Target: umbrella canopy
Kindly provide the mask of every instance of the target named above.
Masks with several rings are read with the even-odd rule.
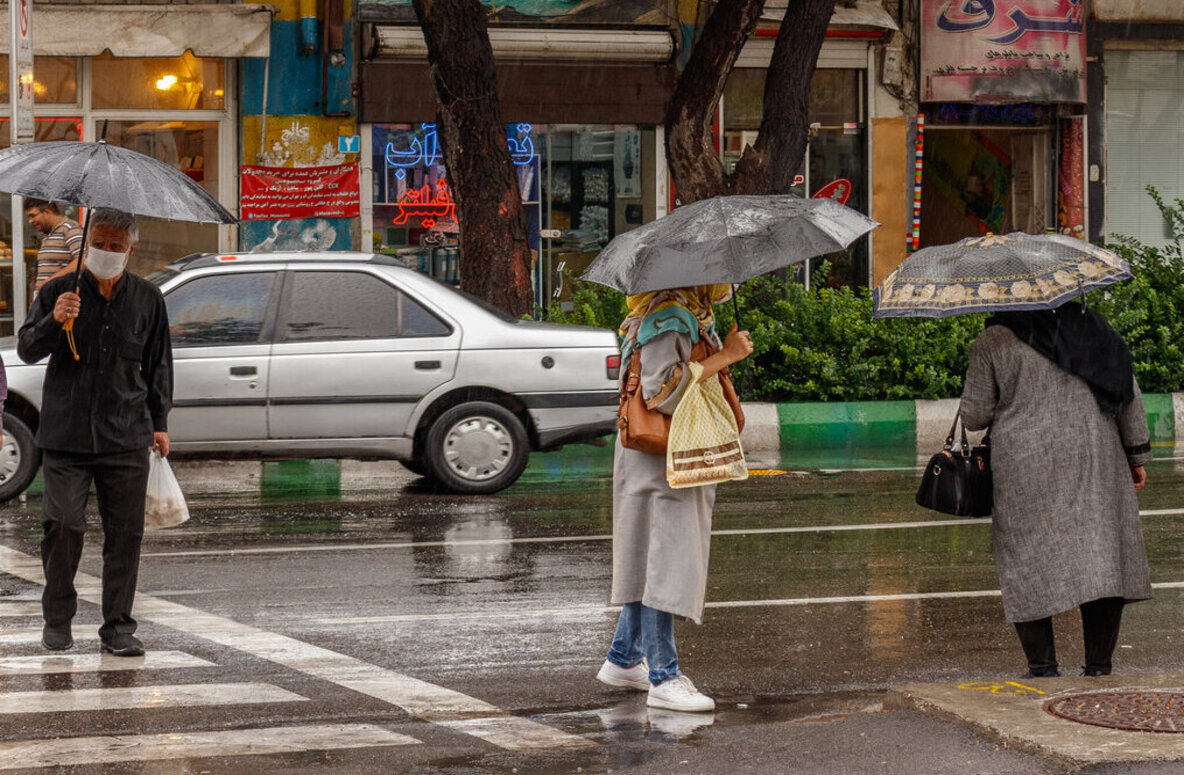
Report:
[[[830,199],[808,199],[787,195],[763,196],[720,196],[680,207],[664,217],[613,238],[581,277],[630,294],[695,285],[722,283],[736,284],[809,258],[842,250],[879,223]]]
[[[234,223],[238,220],[196,183],[177,169],[142,154],[103,142],[56,141],[16,145],[0,151],[0,190],[24,196],[88,207],[105,207],[136,215],[182,221]]]
[[[925,248],[909,256],[878,286],[873,295],[875,317],[946,317],[957,314],[1052,309],[1084,293],[1131,277],[1128,262],[1112,252],[1075,238],[1056,234],[1034,235],[1016,232],[1008,235],[994,235],[965,239],[953,244]]]

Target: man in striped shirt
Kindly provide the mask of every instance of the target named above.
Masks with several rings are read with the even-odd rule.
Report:
[[[49,279],[75,271],[82,247],[82,230],[78,224],[64,216],[56,203],[28,197],[25,201],[25,211],[28,222],[44,236],[38,253],[34,295]]]

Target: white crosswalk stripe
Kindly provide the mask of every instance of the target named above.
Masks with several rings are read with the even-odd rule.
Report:
[[[0,645],[15,645],[40,644],[42,636],[42,628],[38,626],[33,628],[20,628],[16,629],[8,628],[0,632]],[[76,645],[86,643],[96,642],[100,639],[96,631],[92,629],[84,633],[74,632],[73,637]]]
[[[138,619],[151,621],[257,657],[398,707],[416,718],[475,737],[495,746],[515,751],[593,747],[594,742],[527,718],[514,715],[480,699],[305,642],[147,594],[137,594],[135,614]],[[128,691],[127,702],[145,701],[136,691],[154,689],[180,706],[191,696],[194,704],[219,704],[197,685],[190,687],[165,686],[59,692],[63,695],[95,696],[93,710],[111,708],[124,695],[96,693]],[[0,571],[37,584],[45,584],[40,559],[0,545]],[[284,691],[267,685],[225,684],[218,690],[223,698],[242,694],[234,686],[258,687],[248,691],[242,702],[273,702],[306,699],[289,693],[287,698],[264,699],[267,690]],[[96,604],[101,603],[101,586],[98,577],[78,572],[74,580],[79,599]],[[0,694],[0,713],[39,711],[15,710],[11,694]],[[65,704],[65,709],[85,709],[67,703],[84,701],[49,698]],[[55,692],[31,692],[26,699],[31,700],[33,695],[60,694]],[[134,704],[126,707],[162,707],[158,704],[142,705]],[[181,690],[193,690],[190,696]]]
[[[308,751],[419,744],[419,740],[367,724],[346,724],[342,725],[314,725],[240,730],[84,737],[32,740],[0,743],[0,770],[61,766],[107,764],[207,757],[223,757],[293,753]]]
[[[308,701],[304,697],[268,684],[258,683],[220,683],[216,684],[194,684],[160,685],[0,693],[0,714],[55,713],[78,711],[107,711],[121,709],[195,707]]]
[[[140,657],[120,657],[109,654],[91,653],[60,653],[15,657],[0,657],[0,675],[37,675],[71,673],[125,671],[147,669],[166,669],[204,667],[214,667],[213,663],[185,653],[176,651],[151,651]]]
[[[4,601],[0,603],[0,617],[31,616],[40,616],[42,612],[40,603],[36,601]]]

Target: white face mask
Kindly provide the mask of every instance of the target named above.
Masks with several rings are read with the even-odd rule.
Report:
[[[99,279],[108,280],[117,277],[123,270],[128,257],[128,252],[118,253],[98,249],[93,247],[88,247],[85,259],[85,267]]]

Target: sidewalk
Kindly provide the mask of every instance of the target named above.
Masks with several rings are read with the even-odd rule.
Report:
[[[978,681],[956,684],[913,684],[891,687],[885,700],[885,709],[913,709],[964,725],[1012,747],[1041,755],[1071,768],[1102,764],[1178,760],[1184,757],[1184,734],[1172,733],[1184,731],[1184,674]],[[1138,725],[1156,726],[1156,731],[1127,731],[1094,724]],[[1049,708],[1093,721],[1087,724],[1052,714]]]

